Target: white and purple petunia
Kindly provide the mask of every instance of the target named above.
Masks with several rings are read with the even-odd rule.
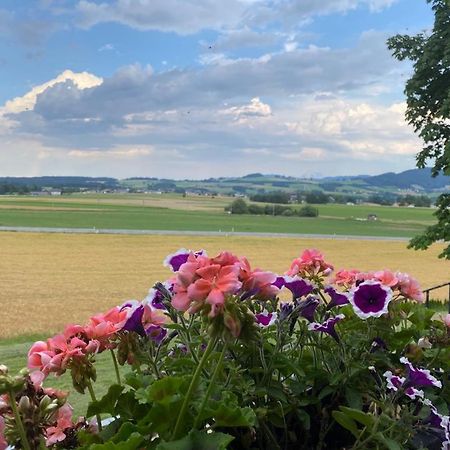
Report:
[[[255,318],[256,322],[259,326],[264,328],[272,325],[276,322],[277,318],[277,314],[276,312],[270,313],[266,310],[264,309],[262,313],[255,314]]]
[[[408,369],[407,380],[406,382],[408,386],[424,387],[431,386],[442,388],[442,383],[438,380],[431,374],[429,370],[425,369],[419,369],[414,367],[406,357],[399,358],[401,363],[407,366]]]
[[[400,388],[404,389],[404,394],[413,400],[419,398],[424,398],[424,392],[415,388],[412,386],[407,386],[406,382],[406,378],[395,375],[390,371],[386,371],[383,375],[386,379],[387,383],[387,388],[394,391],[398,391]]]
[[[312,283],[297,276],[292,277],[288,276],[284,276],[284,286],[292,292],[293,299],[297,299],[301,297],[309,294],[313,291],[315,287]]]
[[[326,333],[330,335],[339,343],[339,338],[335,330],[336,323],[344,319],[346,315],[340,314],[336,316],[328,319],[321,324],[316,322],[313,322],[308,325],[309,330],[318,332],[322,332]]]
[[[142,322],[142,318],[144,313],[144,305],[136,300],[130,300],[121,305],[120,311],[126,310],[127,314],[125,322],[121,330],[134,331],[142,336],[146,335]]]
[[[162,292],[152,287],[149,291],[147,297],[143,300],[153,307],[153,308],[166,310],[167,309],[164,303],[164,296]],[[174,283],[169,280],[161,284],[169,292],[167,293],[172,293]]]
[[[392,299],[392,290],[388,287],[383,285],[377,281],[371,280],[367,280],[352,289],[349,294],[348,298],[353,307],[354,312],[362,319],[366,319],[370,317],[379,317],[388,312],[388,308],[389,304]]]
[[[169,267],[173,272],[177,272],[183,264],[187,262],[188,258],[191,253],[194,253],[195,256],[203,255],[207,256],[204,250],[200,250],[196,252],[182,248],[176,252],[167,256],[163,262],[164,266]]]
[[[437,409],[429,399],[425,398],[422,401],[422,403],[430,408],[430,414],[426,421],[428,423],[434,428],[442,428],[444,432],[443,434],[444,440],[443,439],[441,450],[450,450],[450,416],[446,415],[440,414]]]

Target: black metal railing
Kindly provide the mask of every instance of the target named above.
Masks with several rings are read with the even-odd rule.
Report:
[[[429,307],[430,297],[430,292],[436,289],[442,288],[446,286],[448,286],[448,295],[447,299],[449,311],[450,314],[450,281],[439,285],[423,290],[423,294],[424,293],[426,297],[425,302],[426,307]]]

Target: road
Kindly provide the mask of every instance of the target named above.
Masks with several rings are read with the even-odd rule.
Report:
[[[84,234],[108,234],[131,235],[170,235],[213,236],[219,236],[223,237],[232,236],[263,237],[290,238],[309,238],[339,240],[367,240],[390,241],[409,241],[409,238],[403,237],[360,236],[354,235],[309,234],[280,233],[260,232],[241,232],[209,231],[194,231],[172,230],[139,230],[117,229],[76,228],[60,228],[38,227],[18,227],[0,226],[0,231],[13,232],[55,233]]]

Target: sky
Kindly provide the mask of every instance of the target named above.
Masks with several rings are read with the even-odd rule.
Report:
[[[412,169],[422,144],[405,121],[404,85],[412,69],[410,63],[394,60],[386,46],[387,37],[400,33],[414,33],[431,29],[434,17],[426,0],[20,0],[1,0],[0,5],[0,176],[66,175],[192,179],[243,175],[256,172],[302,177],[371,174]]]

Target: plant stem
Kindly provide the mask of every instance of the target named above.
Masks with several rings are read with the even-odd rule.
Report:
[[[9,392],[9,398],[11,406],[14,416],[16,424],[17,429],[19,433],[21,442],[24,450],[29,450],[31,449],[27,438],[26,432],[24,428],[22,420],[16,404],[14,392],[11,389]]]
[[[90,394],[92,401],[95,402],[97,401],[94,390],[92,384],[90,380],[88,380],[87,385],[88,390]],[[102,431],[101,417],[100,414],[96,414],[96,416],[98,428],[99,431]]]
[[[121,384],[121,379],[119,371],[118,363],[113,349],[110,349],[110,351],[112,358],[114,366],[117,382],[120,386]]]
[[[176,439],[180,430],[189,402],[198,383],[199,378],[203,368],[209,356],[216,344],[218,338],[215,338],[210,340],[204,353],[195,371],[182,405],[176,423],[172,436],[172,440]]]
[[[193,428],[196,429],[201,419],[201,416],[208,400],[211,394],[216,379],[218,375],[222,368],[222,365],[227,346],[226,342],[223,347],[218,361],[214,372],[210,381],[206,392],[198,413],[196,418],[194,422]]]

